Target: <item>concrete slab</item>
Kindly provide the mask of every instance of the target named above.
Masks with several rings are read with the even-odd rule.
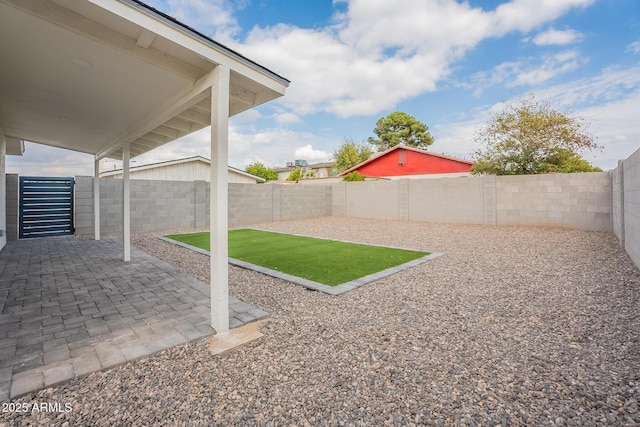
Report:
[[[21,396],[47,386],[144,357],[171,347],[212,335],[215,331],[210,327],[209,286],[182,273],[170,265],[135,248],[131,252],[131,262],[122,262],[122,244],[117,239],[89,240],[72,237],[41,238],[9,242],[0,253],[0,366],[0,401]],[[230,296],[230,320],[233,327],[242,327],[249,321],[266,317],[267,313]]]

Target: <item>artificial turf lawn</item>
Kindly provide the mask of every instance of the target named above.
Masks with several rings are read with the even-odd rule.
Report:
[[[229,257],[331,286],[335,286],[389,268],[429,255],[428,251],[424,252],[343,242],[249,229],[236,229],[229,231],[228,239]],[[210,250],[210,241],[209,232],[169,235],[165,237],[206,250]]]

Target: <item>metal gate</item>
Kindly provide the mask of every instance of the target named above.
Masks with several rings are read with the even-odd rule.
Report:
[[[74,178],[44,177],[20,177],[19,233],[19,238],[28,238],[67,235],[74,234],[73,212],[74,188]]]

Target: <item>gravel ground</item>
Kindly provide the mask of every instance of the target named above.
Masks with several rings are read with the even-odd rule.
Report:
[[[363,242],[445,252],[445,256],[334,298],[247,270],[230,266],[230,293],[269,312],[273,320],[263,327],[264,338],[230,353],[212,358],[205,339],[19,399],[15,403],[42,402],[72,403],[73,411],[57,414],[0,414],[11,425],[465,425],[526,425],[623,426],[640,425],[640,273],[610,233],[531,227],[502,227],[436,224],[333,218],[263,224],[259,228]],[[204,280],[208,280],[208,258],[147,236],[136,236],[135,245]]]

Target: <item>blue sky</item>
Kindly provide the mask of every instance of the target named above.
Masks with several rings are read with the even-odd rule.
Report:
[[[483,146],[474,140],[474,134],[505,101],[533,95],[570,114],[585,117],[603,152],[584,154],[588,160],[607,171],[640,147],[640,0],[472,0],[464,2],[451,0],[297,0],[147,0],[147,2],[292,81],[285,97],[231,118],[229,164],[241,168],[258,160],[271,168],[302,158],[311,163],[327,161],[346,138],[362,141],[373,135],[376,120],[394,111],[404,111],[426,124],[437,142],[429,150],[468,159]],[[23,158],[7,158],[8,173],[92,174],[92,157],[29,144]],[[202,131],[141,156],[134,165],[195,155],[209,156],[207,131]],[[105,161],[104,169],[113,167]]]

